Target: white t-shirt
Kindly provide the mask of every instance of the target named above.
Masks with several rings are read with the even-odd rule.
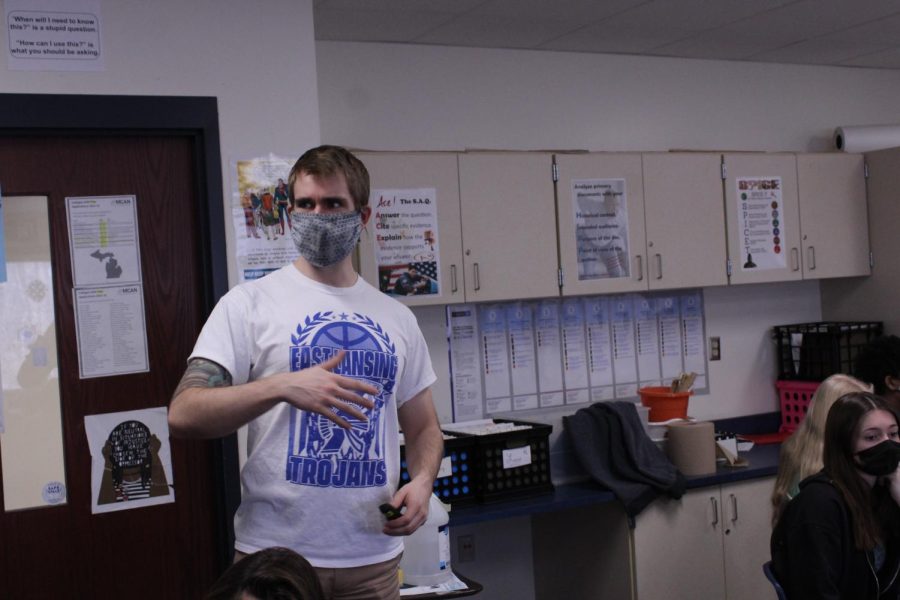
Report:
[[[398,408],[436,380],[426,345],[412,311],[360,279],[349,288],[335,288],[313,281],[289,265],[263,278],[236,286],[220,300],[204,326],[190,358],[202,357],[224,366],[236,386],[277,373],[299,370],[328,360],[339,348],[348,352],[336,373],[370,382],[382,391],[373,399],[375,410],[362,409],[370,419],[362,422],[343,414],[353,427],[349,432],[318,414],[301,411],[283,402],[251,422],[248,428],[248,459],[242,471],[242,501],[235,517],[236,549],[248,553],[272,546],[292,547],[315,566],[337,568],[373,564],[393,558],[403,550],[401,538],[382,534],[384,519],[377,507],[392,498],[399,475]]]

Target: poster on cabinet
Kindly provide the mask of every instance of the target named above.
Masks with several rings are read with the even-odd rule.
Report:
[[[786,268],[784,208],[782,197],[782,177],[772,176],[770,177],[736,177],[738,230],[740,235],[742,253],[738,262],[741,266],[742,271],[753,271],[773,269],[781,269]]]
[[[380,292],[395,296],[440,295],[439,241],[436,204],[437,200],[435,187],[414,189],[376,189],[369,194],[372,214],[374,252]]]
[[[576,234],[576,253],[579,280],[630,277],[627,199],[624,179],[576,179],[571,182],[572,201]]]
[[[175,502],[166,407],[85,416],[85,428],[92,460],[91,478],[92,514],[102,513]]]

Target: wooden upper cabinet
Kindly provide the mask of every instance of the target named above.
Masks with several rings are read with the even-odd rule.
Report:
[[[463,238],[465,281],[465,296],[467,301],[511,300],[559,296],[557,243],[551,154],[518,152],[510,153],[474,152],[459,155],[460,202]]]
[[[864,158],[859,154],[830,153],[797,155],[803,277],[809,279],[870,275],[868,223]]]
[[[435,202],[434,208],[426,207],[420,211],[402,207],[397,208],[409,216],[418,212],[436,215],[436,228],[425,227],[434,220],[427,217],[409,219],[406,227],[398,227],[397,219],[385,219],[380,223],[373,215],[361,237],[359,259],[360,273],[368,282],[408,305],[445,304],[464,302],[463,271],[457,157],[456,153],[416,153],[398,152],[364,153],[356,153],[370,172],[372,196],[369,203],[374,212],[377,207],[380,191],[427,190],[426,196]],[[435,275],[435,283],[430,282],[424,293],[409,295],[396,295],[394,285],[398,277],[408,270],[409,264],[419,265],[420,276]],[[386,252],[377,252],[380,243],[385,250],[390,246],[401,247],[402,260],[392,261]],[[404,240],[390,239],[401,235]],[[387,241],[380,241],[379,237],[388,237]],[[426,236],[425,231],[431,231],[431,236]],[[418,245],[422,248],[408,248]]]
[[[563,295],[618,293],[648,290],[644,217],[644,187],[641,155],[636,153],[592,153],[588,154],[556,154],[555,159],[558,171],[557,193],[560,260],[563,272]]]
[[[647,247],[647,278],[650,290],[726,285],[728,281],[724,207],[721,172],[721,155],[702,153],[651,153],[643,155],[644,200]]]
[[[802,278],[800,219],[798,201],[797,162],[794,154],[724,154],[723,159],[726,170],[725,189],[725,209],[727,222],[728,254],[731,264],[730,283],[736,284],[798,280]]]

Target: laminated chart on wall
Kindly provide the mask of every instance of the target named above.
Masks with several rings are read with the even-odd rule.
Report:
[[[450,305],[447,309],[454,419],[460,421],[482,418],[495,414],[558,408],[618,399],[636,400],[640,386],[666,385],[683,372],[696,372],[695,394],[708,392],[703,299],[701,290],[688,291],[585,297],[522,302]]]

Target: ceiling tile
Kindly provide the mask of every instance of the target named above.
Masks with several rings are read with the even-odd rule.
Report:
[[[454,18],[455,16],[441,13],[370,11],[332,9],[327,6],[315,10],[315,36],[317,40],[337,41],[400,42],[410,42],[424,33]]]
[[[691,32],[668,27],[644,27],[616,26],[605,22],[596,25],[584,27],[540,45],[540,49],[584,52],[641,53],[689,36]]]
[[[692,35],[673,43],[654,48],[649,53],[666,56],[726,60],[741,60],[764,51],[773,49],[783,46],[784,42],[780,40],[774,40],[748,34],[736,33],[724,33],[720,30],[711,30]]]
[[[883,51],[842,61],[840,64],[844,66],[850,66],[874,68],[900,69],[900,48],[893,48],[888,50]]]
[[[455,18],[441,26],[429,31],[415,40],[420,43],[507,48],[535,48],[545,41],[559,37],[578,27],[578,23],[547,19],[533,20],[521,18],[497,17],[485,15],[477,16],[470,13]]]
[[[699,31],[713,28],[777,8],[795,0],[758,0],[751,2],[744,0],[680,0],[676,2],[655,2],[643,4],[615,15],[609,21],[623,26],[644,27],[673,27],[684,30]]]
[[[472,10],[472,14],[483,15],[537,19],[556,19],[565,20],[572,19],[580,21],[582,25],[593,23],[633,7],[653,3],[649,0],[554,0],[550,3],[546,0],[489,0]]]
[[[828,40],[838,40],[897,45],[900,41],[900,13],[889,17],[873,21],[860,25],[844,29],[822,37]]]
[[[487,0],[324,0],[323,4],[331,9],[370,11],[422,12],[432,12],[450,14],[462,14],[471,10],[480,4],[484,4]]]
[[[749,60],[768,62],[804,64],[834,64],[887,49],[885,47],[872,44],[862,44],[854,42],[845,42],[816,39],[802,42],[788,46],[761,52],[748,57]]]

